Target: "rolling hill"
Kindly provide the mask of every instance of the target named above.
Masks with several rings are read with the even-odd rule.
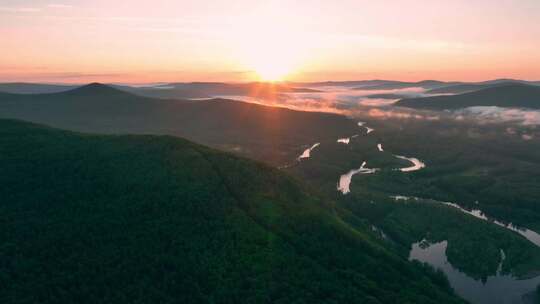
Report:
[[[0,300],[4,303],[361,303],[462,303],[452,293],[445,278],[420,264],[410,263],[390,252],[367,231],[354,224],[354,217],[325,201],[294,179],[265,165],[217,151],[177,138],[165,136],[112,136],[79,134],[11,120],[0,120],[0,237]]]
[[[141,96],[156,98],[171,99],[210,98],[216,96],[242,96],[265,97],[275,97],[285,93],[309,93],[320,92],[316,89],[292,86],[285,83],[281,84],[267,83],[262,82],[240,83],[202,82],[192,82],[190,83],[167,83],[142,86],[135,86],[116,84],[112,84],[109,86],[123,91]],[[16,94],[38,94],[57,93],[72,90],[82,85],[54,84],[24,83],[20,83],[0,83],[0,92]]]
[[[442,87],[429,90],[425,93],[432,94],[459,94],[476,91],[488,88],[496,87],[500,86],[504,86],[520,84],[538,85],[534,82],[529,82],[518,80],[510,80],[497,80],[479,83],[464,83]]]
[[[285,93],[311,93],[318,92],[318,90],[307,88],[290,86],[286,84],[279,84],[259,82],[247,83],[231,83],[209,82],[194,82],[190,83],[172,83],[159,86],[140,87],[124,86],[115,85],[114,87],[124,91],[146,97],[171,99],[188,98],[211,98],[217,96],[248,96],[262,98],[276,98]]]
[[[350,135],[358,130],[355,123],[343,116],[325,113],[303,112],[222,99],[192,101],[156,99],[134,95],[102,84],[91,84],[76,89],[59,93],[30,95],[0,93],[0,117],[21,119],[70,130],[114,134],[124,134],[128,133],[145,134],[172,135],[182,137],[225,150],[232,151],[273,164],[282,164],[296,158],[301,152],[302,146]]]
[[[383,81],[375,82],[377,81],[367,82],[359,87],[353,88],[356,90],[389,90],[411,88],[418,88],[431,89],[438,88],[455,84],[453,83],[449,83],[440,81],[432,80],[422,80],[424,81],[414,82],[390,81]]]
[[[56,93],[73,89],[79,86],[77,85],[65,85],[47,84],[31,83],[15,82],[13,83],[0,83],[0,92],[18,94],[35,94],[52,93]]]
[[[540,108],[540,87],[522,84],[510,84],[487,88],[473,92],[456,95],[437,96],[418,98],[403,99],[397,102],[396,105],[405,107],[443,110],[444,109],[454,109],[478,106],[516,107],[525,108],[532,108],[536,109]]]
[[[287,82],[288,85],[296,87],[314,88],[327,86],[334,87],[338,86],[341,87],[347,87],[359,90],[382,90],[399,89],[415,87],[422,87],[428,89],[449,85],[458,84],[455,82],[446,82],[434,80],[425,80],[416,82],[412,82],[378,79],[373,79],[371,80],[341,81],[306,82]]]

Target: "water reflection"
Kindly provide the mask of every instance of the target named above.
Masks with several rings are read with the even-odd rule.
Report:
[[[501,275],[499,271],[495,276],[488,276],[485,282],[471,278],[451,265],[447,259],[446,250],[448,245],[447,241],[431,244],[424,240],[413,244],[409,256],[409,260],[417,260],[428,264],[443,271],[448,278],[451,285],[460,296],[474,304],[532,303],[531,294],[540,283],[540,276],[530,279],[520,280],[510,275]],[[501,259],[501,263],[505,260],[504,252],[502,252]],[[500,264],[501,269],[503,264]]]

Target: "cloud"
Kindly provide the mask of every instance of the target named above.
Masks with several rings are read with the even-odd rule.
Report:
[[[1,12],[10,13],[24,13],[22,14],[30,13],[34,13],[41,12],[43,9],[40,7],[13,7],[3,6],[1,7],[0,8],[0,14]],[[71,5],[55,3],[52,3],[45,6],[47,8],[59,9],[63,9],[72,8],[73,6]]]
[[[312,98],[300,98],[283,94],[271,99],[262,97],[261,98],[248,96],[215,96],[218,97],[237,100],[264,105],[271,106],[282,107],[294,110],[307,111],[312,111],[333,113],[342,114],[349,114],[348,106],[335,101],[327,100],[320,100]]]
[[[364,106],[381,107],[388,106],[392,105],[398,101],[398,99],[389,99],[371,98],[367,98],[362,100],[358,103]]]
[[[55,74],[54,76],[61,78],[83,78],[94,77],[98,78],[105,77],[118,77],[127,76],[127,74],[121,73],[63,73],[59,74]]]
[[[479,46],[469,44],[459,41],[451,41],[426,39],[422,40],[414,39],[403,39],[398,37],[384,36],[349,34],[340,34],[334,36],[334,39],[341,42],[356,43],[369,47],[384,49],[393,49],[402,50],[406,49],[411,50],[435,51],[440,52],[460,52],[464,50],[477,49]]]
[[[30,7],[0,7],[0,12],[15,13],[32,13],[41,11],[41,9],[40,8]]]
[[[507,126],[506,133],[510,135],[517,134],[513,127],[522,126],[535,128],[540,126],[540,110],[533,110],[512,108],[490,107],[473,107],[452,111],[436,111],[412,109],[392,106],[396,99],[388,99],[368,98],[374,91],[353,90],[345,87],[334,86],[336,87],[316,87],[323,92],[295,93],[277,94],[273,99],[265,96],[218,96],[221,97],[246,101],[266,105],[284,107],[296,110],[338,113],[354,117],[363,117],[367,116],[378,119],[388,119],[433,121],[452,120],[467,123],[490,124],[502,123],[516,125],[514,126]],[[425,94],[423,90],[417,88],[409,89],[398,90],[378,90],[375,94]],[[522,140],[530,140],[537,137],[529,137],[532,135],[524,135]],[[472,132],[469,136],[476,136]]]
[[[265,105],[283,107],[295,110],[325,112],[336,113],[351,116],[362,116],[367,115],[373,118],[384,119],[412,119],[430,121],[440,120],[442,115],[429,111],[421,111],[412,109],[398,108],[393,108],[392,105],[398,99],[390,99],[369,98],[368,95],[375,94],[423,94],[424,89],[418,88],[397,89],[385,90],[355,90],[343,87],[336,86],[334,87],[316,87],[322,92],[295,93],[277,94],[273,97],[263,96],[214,96],[218,97],[238,100]]]
[[[60,9],[68,9],[73,7],[73,5],[62,4],[56,3],[50,3],[52,4],[48,4],[47,7],[51,8]]]
[[[367,112],[370,117],[382,119],[411,119],[433,121],[440,120],[440,115],[429,113],[431,112],[421,112],[413,110],[384,109],[376,108],[371,109]]]

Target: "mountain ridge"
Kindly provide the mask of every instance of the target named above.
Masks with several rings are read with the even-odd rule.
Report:
[[[507,79],[501,79],[499,80],[490,81],[478,83],[466,83],[448,86],[443,87],[429,90],[425,93],[432,94],[459,94],[471,92],[492,87],[502,86],[516,84],[539,85],[534,82],[528,82],[519,80]]]
[[[134,95],[107,86],[94,84],[83,88],[61,93],[32,95],[0,94],[0,117],[19,119],[75,131],[110,134],[141,134],[170,135],[187,138],[196,142],[229,151],[233,151],[274,164],[282,165],[299,156],[302,145],[328,140],[333,141],[347,133],[357,132],[358,128],[354,122],[346,117],[337,114],[314,112],[305,112],[225,99],[189,100],[156,99]]]
[[[540,108],[540,87],[526,84],[516,83],[518,84],[506,84],[467,93],[456,95],[449,95],[413,98],[403,99],[397,102],[396,105],[406,107],[432,109],[454,109],[478,106],[516,107],[537,109]]]

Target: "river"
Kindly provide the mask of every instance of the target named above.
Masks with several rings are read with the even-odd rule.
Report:
[[[348,194],[350,191],[350,184],[353,176],[357,174],[371,174],[376,172],[380,169],[367,168],[365,167],[367,163],[364,161],[361,166],[360,168],[351,170],[345,174],[341,175],[337,186],[337,190],[341,192],[343,193],[341,194]]]
[[[435,268],[442,270],[445,274],[456,293],[473,304],[511,304],[533,303],[532,295],[535,289],[540,283],[540,275],[534,278],[521,280],[514,277],[508,274],[501,275],[499,271],[495,276],[488,276],[485,282],[472,278],[455,268],[448,260],[446,254],[446,250],[448,245],[447,241],[431,244],[424,240],[413,244],[409,256],[409,260],[416,260],[427,263]],[[505,258],[504,253],[501,251],[501,263],[503,263]]]

